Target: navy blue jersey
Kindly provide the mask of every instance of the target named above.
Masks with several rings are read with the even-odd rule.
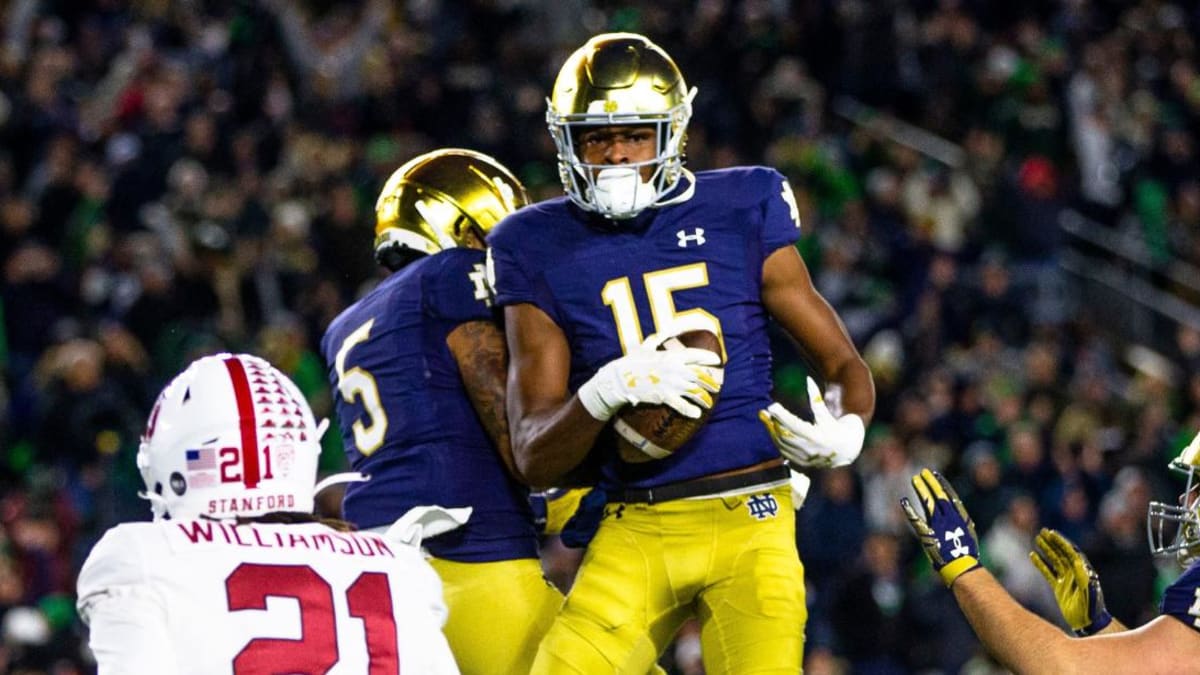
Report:
[[[472,506],[474,510],[465,527],[427,541],[426,546],[435,557],[475,563],[537,556],[537,539],[525,488],[509,476],[496,449],[482,427],[462,383],[460,371],[445,339],[459,324],[475,320],[494,320],[483,272],[483,251],[456,247],[413,262],[392,275],[333,321],[320,344],[329,371],[346,451],[353,468],[370,476],[370,481],[348,485],[343,505],[345,519],[362,528],[388,525],[413,506],[435,504],[447,507]]]
[[[772,373],[767,328],[768,316],[761,301],[762,264],[772,252],[795,243],[799,236],[799,217],[791,190],[781,173],[762,166],[697,173],[693,197],[681,203],[648,211],[643,227],[607,227],[563,198],[535,204],[507,217],[489,236],[498,302],[503,305],[530,303],[543,310],[563,331],[571,347],[570,387],[574,391],[606,363],[637,346],[646,334],[706,327],[722,336],[727,358],[724,384],[709,420],[693,438],[669,458],[638,464],[625,464],[617,458],[610,438],[602,435],[595,452],[604,453],[602,487],[651,487],[749,466],[780,456],[756,414],[771,403]]]
[[[1161,613],[1177,618],[1193,629],[1200,630],[1200,560],[1191,564],[1180,577],[1165,590],[1161,605]]]

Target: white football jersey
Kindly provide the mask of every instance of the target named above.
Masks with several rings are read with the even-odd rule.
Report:
[[[88,556],[78,579],[78,609],[90,628],[90,643],[102,674],[313,674],[458,673],[441,628],[447,618],[440,581],[418,549],[369,532],[341,533],[320,524],[232,524],[218,521],[191,520],[124,524],[109,530]]]

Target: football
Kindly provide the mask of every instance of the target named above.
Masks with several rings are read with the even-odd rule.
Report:
[[[640,463],[667,456],[686,443],[707,420],[713,408],[703,410],[700,418],[692,419],[680,414],[666,404],[639,404],[623,408],[614,419],[618,452],[622,460],[628,463]],[[709,350],[721,356],[721,366],[725,366],[721,344],[717,335],[707,330],[691,330],[669,339],[659,349],[679,349],[690,347]],[[717,404],[718,394],[712,393],[713,407]]]

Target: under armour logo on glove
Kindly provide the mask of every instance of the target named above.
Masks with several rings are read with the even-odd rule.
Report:
[[[955,547],[950,550],[951,557],[958,558],[971,553],[970,548],[963,544],[962,540],[965,534],[961,528],[955,528],[953,531],[944,533],[945,538],[947,542],[953,542]]]
[[[925,516],[920,515],[907,498],[901,499],[901,505],[905,512],[911,528],[921,544],[927,558],[948,587],[963,573],[980,567],[978,542],[973,522],[955,491],[942,475],[927,469],[912,477],[912,484],[920,500]]]

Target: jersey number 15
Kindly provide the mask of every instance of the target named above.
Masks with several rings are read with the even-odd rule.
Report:
[[[655,332],[669,331],[676,334],[689,330],[704,329],[712,332],[719,337],[724,353],[724,340],[719,318],[701,308],[677,310],[674,295],[676,291],[703,287],[709,284],[707,263],[701,262],[649,272],[642,275],[644,287],[653,319]],[[623,353],[627,354],[642,343],[645,338],[640,322],[629,277],[623,276],[607,282],[601,292],[602,301],[611,309]]]

